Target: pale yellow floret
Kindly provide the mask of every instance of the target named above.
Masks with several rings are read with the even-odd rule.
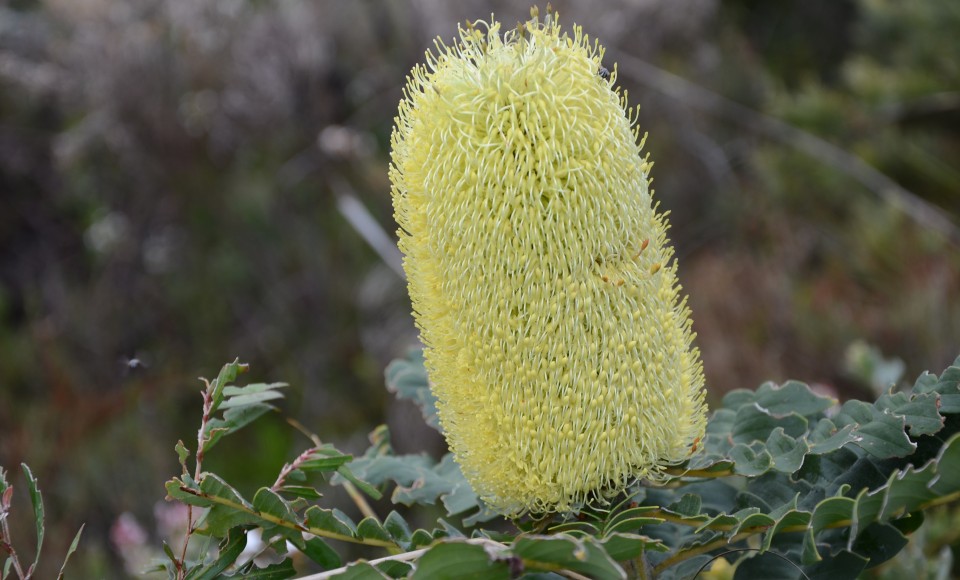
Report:
[[[391,190],[409,289],[444,432],[467,480],[489,505],[507,515],[568,510],[587,500],[616,493],[638,478],[657,479],[665,466],[685,460],[705,427],[703,376],[685,299],[681,299],[671,248],[667,245],[665,216],[657,214],[648,185],[650,162],[641,155],[635,112],[626,108],[625,97],[598,73],[603,52],[575,27],[571,38],[552,20],[530,23],[501,37],[498,23],[469,25],[452,47],[439,43],[408,79],[392,139]]]

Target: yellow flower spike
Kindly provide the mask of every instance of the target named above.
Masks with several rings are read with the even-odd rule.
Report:
[[[501,37],[499,23],[475,22],[460,30],[459,40],[451,47],[441,43],[409,77],[392,136],[390,179],[404,267],[445,436],[467,480],[489,506],[510,517],[531,512],[565,511],[618,493],[637,479],[659,480],[665,467],[687,459],[706,425],[702,368],[693,340],[688,307],[680,300],[672,249],[667,245],[665,216],[657,213],[648,185],[650,162],[642,156],[634,114],[614,84],[616,69],[601,75],[602,49],[574,26],[572,37],[561,31],[553,12],[542,23],[535,19]]]

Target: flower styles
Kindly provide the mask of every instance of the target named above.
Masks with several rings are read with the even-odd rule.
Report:
[[[444,433],[464,475],[484,502],[505,515],[569,510],[588,500],[616,494],[638,478],[659,479],[665,466],[688,459],[706,424],[702,368],[667,240],[665,216],[656,212],[635,114],[614,84],[617,74],[601,67],[602,49],[575,27],[571,38],[550,14],[542,23],[534,19],[501,37],[498,22],[467,24],[452,47],[440,43],[410,75],[393,132],[390,180],[408,286]]]

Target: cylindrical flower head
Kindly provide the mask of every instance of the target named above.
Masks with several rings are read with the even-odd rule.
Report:
[[[498,23],[467,25],[453,47],[437,43],[437,52],[410,73],[392,137],[391,190],[411,298],[444,433],[463,473],[481,498],[504,515],[570,510],[584,501],[617,493],[639,478],[657,479],[665,466],[688,459],[706,428],[703,377],[685,299],[680,298],[672,249],[667,246],[665,216],[657,214],[648,185],[650,164],[642,155],[633,113],[601,64],[602,50],[575,27],[571,38],[549,16],[544,24],[532,21],[500,38]]]

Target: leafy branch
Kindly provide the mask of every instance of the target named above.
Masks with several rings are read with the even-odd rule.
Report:
[[[28,580],[32,578],[40,561],[41,551],[45,534],[45,514],[42,497],[37,480],[26,463],[22,463],[21,468],[24,474],[32,506],[36,531],[36,552],[33,562],[25,569],[16,550],[13,546],[8,517],[12,507],[14,488],[7,479],[7,473],[0,465],[0,551],[6,554],[6,561],[0,573],[0,579],[6,580],[12,570],[20,580]],[[84,528],[82,524],[66,553],[57,580],[63,579],[67,562],[78,546]]]

